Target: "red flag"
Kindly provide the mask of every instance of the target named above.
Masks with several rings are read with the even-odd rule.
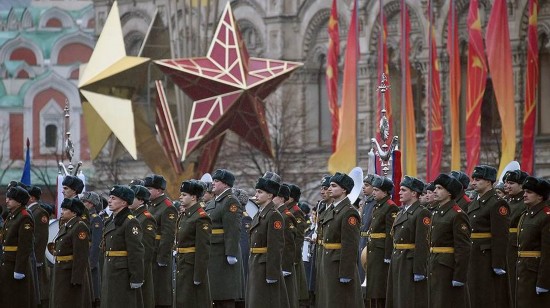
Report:
[[[338,134],[337,147],[335,151],[329,159],[328,168],[331,173],[340,172],[349,172],[353,167],[357,165],[356,120],[357,110],[357,69],[359,57],[359,48],[357,22],[357,0],[355,0],[352,13],[348,34],[345,58],[341,108],[340,115],[340,122],[342,126]]]
[[[392,170],[393,174],[392,175],[392,180],[394,184],[394,190],[393,194],[392,199],[399,207],[401,204],[399,196],[399,190],[402,177],[401,160],[401,151],[397,150],[395,150],[392,154],[393,167]]]
[[[401,60],[402,66],[401,103],[401,151],[404,153],[402,161],[402,168],[406,174],[415,177],[417,173],[417,159],[416,132],[414,108],[410,71],[410,63],[409,59],[410,49],[410,43],[409,39],[411,27],[408,12],[406,6],[405,1],[401,0]]]
[[[505,166],[515,159],[516,136],[516,127],[514,95],[514,81],[510,40],[508,21],[506,0],[495,0],[492,8],[487,27],[486,40],[487,59],[501,122],[501,154],[499,170],[498,174],[501,174]]]
[[[387,45],[387,21],[385,16],[383,12],[382,6],[380,6],[380,13],[381,29],[380,42],[378,52],[378,83],[380,86],[382,79],[382,72],[389,78],[389,59]],[[388,121],[389,125],[389,136],[391,137],[393,135],[392,128],[393,130],[392,120],[391,91],[386,91],[382,98],[381,92],[378,92],[377,99],[377,124],[380,123],[382,106],[382,101],[384,104],[384,108],[386,111],[386,117]],[[381,140],[380,136],[380,132],[381,131],[377,130],[377,139]]]
[[[449,78],[450,100],[450,111],[451,119],[450,123],[451,145],[451,170],[461,170],[460,147],[460,129],[459,116],[460,112],[459,103],[461,80],[461,73],[459,47],[458,22],[457,14],[454,0],[451,0],[449,8],[448,25],[448,39],[447,50],[449,57]]]
[[[522,169],[530,174],[534,174],[534,149],[535,133],[536,111],[536,98],[537,88],[539,81],[538,37],[537,33],[538,7],[538,0],[529,0],[529,20],[528,27],[527,56],[526,84],[525,95],[525,109],[523,123],[523,141],[521,163]]]
[[[429,123],[428,136],[427,159],[427,181],[433,181],[439,175],[442,155],[443,143],[443,133],[441,109],[441,104],[440,71],[440,67],[437,54],[437,49],[435,37],[435,33],[431,14],[429,12],[430,28],[430,35],[428,36],[430,40],[430,73],[430,81],[428,84],[429,92]],[[431,8],[427,10],[431,12]],[[431,0],[430,2],[429,8],[431,5]]]
[[[467,95],[466,124],[466,145],[467,157],[466,174],[471,175],[474,167],[478,164],[479,160],[481,135],[481,105],[486,86],[487,68],[484,51],[484,47],[481,28],[481,24],[478,12],[478,0],[471,0],[469,8],[469,12],[467,21],[469,38],[468,43]]]
[[[329,42],[327,54],[326,77],[327,90],[328,94],[329,110],[331,114],[332,132],[332,152],[336,151],[337,140],[340,124],[339,125],[338,96],[338,69],[339,47],[338,13],[337,12],[337,1],[333,0],[328,26]]]

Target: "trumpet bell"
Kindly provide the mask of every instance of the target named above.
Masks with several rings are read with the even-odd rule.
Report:
[[[361,264],[364,271],[366,271],[367,265],[367,247],[365,247],[361,252]]]
[[[362,191],[363,181],[363,172],[361,168],[359,167],[355,167],[350,171],[349,176],[353,179],[354,183],[354,186],[351,192],[349,193],[348,197],[352,205],[354,203],[360,195]]]
[[[48,260],[53,264],[55,263],[55,258],[54,254],[55,246],[54,240],[57,235],[59,231],[59,220],[57,219],[51,219],[49,223],[49,228],[48,243],[46,249],[45,255]]]

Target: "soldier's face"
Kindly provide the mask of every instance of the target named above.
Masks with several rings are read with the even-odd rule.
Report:
[[[364,182],[363,185],[362,189],[363,193],[365,196],[369,196],[372,195],[373,191],[373,188],[371,184],[367,183]]]
[[[383,199],[388,196],[388,193],[376,187],[373,187],[373,194],[372,194],[375,200],[379,201]]]
[[[64,198],[72,198],[76,196],[76,191],[71,188],[70,188],[67,186],[63,186],[62,195],[63,193]]]
[[[273,202],[277,207],[283,205],[285,201],[283,197],[277,196],[273,198]]]
[[[433,191],[434,197],[434,201],[440,202],[441,203],[445,203],[449,201],[450,201],[451,197],[450,193],[442,186],[438,184],[437,184],[434,193]]]
[[[187,193],[183,192],[181,192],[180,195],[179,200],[182,206],[186,208],[196,203],[196,197]]]
[[[406,205],[409,205],[416,201],[416,193],[407,187],[403,186],[401,186],[399,192],[399,197],[401,202]]]
[[[127,205],[126,201],[123,200],[118,197],[114,196],[115,195],[110,195],[108,201],[109,208],[112,212],[117,213],[121,210]]]
[[[543,197],[530,190],[526,189],[525,188],[523,198],[524,196],[524,201],[525,205],[529,206],[533,206],[538,204],[543,201]]]
[[[20,203],[13,199],[6,197],[6,206],[10,211],[14,209],[15,209],[21,205]]]
[[[492,188],[492,183],[489,181],[484,179],[474,178],[473,177],[471,184],[473,189],[480,194],[482,194],[486,192]]]
[[[144,201],[137,199],[139,198],[134,198],[134,200],[132,204],[128,206],[131,210],[134,210],[138,208],[143,202]]]
[[[263,206],[267,205],[272,199],[273,197],[273,195],[265,191],[260,189],[256,189],[256,191],[255,198],[258,205]]]
[[[428,190],[427,189],[426,196],[426,201],[429,202],[434,202],[434,195],[435,197],[434,191]]]
[[[163,190],[152,187],[147,187],[150,193],[150,198],[151,200],[156,198],[162,195],[164,191]]]
[[[504,185],[505,192],[509,195],[513,196],[518,194],[523,190],[522,185],[515,182],[510,181],[506,181]]]
[[[203,200],[205,202],[207,202],[213,199],[214,197],[214,196],[213,192],[208,192],[208,191],[204,193]]]
[[[328,187],[322,186],[321,185],[320,192],[320,193],[322,200],[326,201],[329,198],[328,193]]]
[[[61,219],[66,222],[67,221],[71,219],[76,216],[76,213],[75,213],[70,210],[65,208],[61,208]]]
[[[228,186],[227,184],[216,179],[214,179],[212,183],[213,188],[212,191],[215,195],[219,195],[220,194],[228,188]]]
[[[422,193],[419,197],[419,202],[422,204],[424,204],[428,202],[427,199],[427,193]]]
[[[339,200],[342,199],[343,195],[345,194],[345,190],[340,186],[334,182],[331,182],[328,191],[328,195],[335,200]]]
[[[82,201],[85,206],[89,211],[91,209],[95,206],[92,203],[86,200]]]

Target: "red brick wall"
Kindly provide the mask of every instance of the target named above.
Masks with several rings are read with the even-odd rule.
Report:
[[[33,51],[27,48],[23,47],[14,50],[11,54],[9,59],[12,60],[21,60],[26,62],[27,64],[32,66],[37,64],[37,61],[36,56]]]
[[[71,64],[76,62],[87,63],[89,60],[93,51],[93,49],[83,44],[79,43],[71,43],[66,45],[60,50],[57,62],[60,66],[61,65]]]

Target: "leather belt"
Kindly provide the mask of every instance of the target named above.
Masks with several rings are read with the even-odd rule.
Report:
[[[126,251],[106,251],[105,254],[105,256],[110,257],[124,257],[128,256],[128,252]]]
[[[492,237],[491,233],[471,233],[470,239],[485,239],[490,238]]]
[[[18,250],[18,246],[3,246],[3,251],[8,252],[16,252]]]
[[[386,233],[370,233],[368,236],[369,238],[374,239],[382,239],[386,238]]]
[[[342,248],[342,244],[340,243],[323,243],[323,247],[328,250],[337,250]]]
[[[360,236],[365,238],[369,236],[368,232],[366,231],[361,231],[360,234]]]
[[[192,253],[196,252],[196,247],[186,247],[184,248],[177,248],[177,252],[180,254]]]
[[[430,247],[430,253],[436,253],[434,254],[441,253],[450,253],[450,254],[454,253],[454,248],[452,247]]]
[[[57,263],[64,262],[72,261],[73,259],[73,255],[67,255],[65,256],[57,256],[56,255],[55,260]]]
[[[267,247],[254,247],[250,249],[250,252],[254,254],[263,254],[267,253]]]
[[[399,244],[394,244],[394,249],[408,250],[415,249],[415,244],[409,244],[401,243]]]
[[[224,229],[213,229],[211,230],[213,235],[225,234],[224,233]]]
[[[517,233],[518,232],[518,228],[509,228],[509,233]]]
[[[535,258],[541,257],[541,251],[518,251],[518,257],[522,257]]]
[[[155,235],[155,240],[160,240],[161,239],[161,235]]]

